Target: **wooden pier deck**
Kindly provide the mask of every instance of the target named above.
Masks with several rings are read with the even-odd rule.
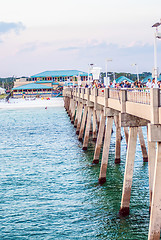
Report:
[[[134,164],[136,147],[137,135],[138,135],[142,151],[143,161],[148,161],[149,175],[150,222],[148,240],[160,239],[161,217],[161,191],[160,187],[161,181],[161,89],[128,89],[102,88],[98,89],[82,88],[72,88],[64,87],[63,92],[64,102],[64,106],[71,119],[71,121],[76,128],[79,140],[83,142],[83,148],[85,151],[88,147],[89,135],[92,131],[93,138],[96,142],[93,163],[98,164],[102,144],[103,148],[99,179],[99,183],[102,184],[106,181],[106,174],[108,163],[108,158],[113,122],[115,123],[116,129],[115,160],[116,165],[120,163],[121,143],[121,127],[125,128],[124,129],[127,147],[125,171],[119,215],[125,216],[129,214],[132,182]],[[148,150],[146,149],[145,142],[142,130],[142,126],[147,126],[148,146]]]

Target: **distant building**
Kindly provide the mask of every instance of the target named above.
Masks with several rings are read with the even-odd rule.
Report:
[[[60,85],[63,85],[69,83],[73,85],[76,84],[77,86],[78,80],[82,81],[80,82],[85,84],[83,84],[84,86],[87,81],[88,81],[88,73],[86,72],[75,70],[61,70],[57,71],[47,71],[31,76],[31,81],[35,81],[41,83],[52,83]],[[91,79],[91,76],[90,77]]]
[[[141,82],[143,83],[147,83],[149,78],[152,82],[152,79],[155,78],[151,75],[153,74],[151,74],[149,75],[142,80]],[[160,76],[156,79],[160,82],[161,82],[161,75],[159,75]]]
[[[84,86],[88,80],[88,73],[76,70],[61,70],[59,71],[47,71],[34,75],[29,78],[24,77],[20,78],[17,78],[15,82],[14,81],[13,93],[13,97],[31,96],[36,95],[49,96],[53,96],[59,93],[62,85],[70,85],[68,86],[74,85],[74,86],[78,85],[78,83],[83,85]],[[90,74],[89,78],[92,79],[91,74]]]
[[[13,97],[15,98],[28,97],[37,96],[48,97],[52,97],[53,89],[53,88],[48,86],[35,83],[30,83],[28,84],[27,84],[13,88],[12,91],[13,89]]]
[[[133,83],[134,81],[124,76],[122,76],[120,77],[115,80],[117,84],[118,83],[125,82],[126,81],[130,83]]]

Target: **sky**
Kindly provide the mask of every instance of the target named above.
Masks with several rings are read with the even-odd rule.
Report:
[[[91,63],[105,71],[107,63],[107,70],[114,72],[127,72],[136,73],[136,67],[132,66],[133,63],[137,64],[140,73],[146,71],[151,72],[154,64],[154,29],[152,25],[161,20],[161,0],[94,0],[0,0],[0,77],[7,77],[12,76],[19,77],[24,76],[28,77],[41,72],[49,70],[70,70],[74,69],[88,72],[89,65]],[[157,54],[158,66],[161,72],[161,40],[157,39]],[[113,61],[106,61],[111,58]]]

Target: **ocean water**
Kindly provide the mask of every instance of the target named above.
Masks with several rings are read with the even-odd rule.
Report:
[[[107,172],[107,182],[102,186],[98,185],[98,180],[100,165],[92,165],[94,150],[94,143],[90,142],[88,150],[84,152],[75,132],[75,129],[71,123],[69,118],[63,107],[55,107],[46,109],[42,108],[26,109],[0,110],[0,120],[1,124],[0,133],[0,240],[46,239],[106,239],[110,240],[115,239],[119,240],[126,239],[147,239],[149,222],[149,201],[148,178],[148,163],[143,163],[139,143],[137,148],[130,207],[130,215],[125,218],[120,218],[118,214],[120,206],[126,153],[125,139],[123,133],[121,160],[121,165],[115,165],[114,161],[115,143],[115,128],[112,136],[109,160]]]

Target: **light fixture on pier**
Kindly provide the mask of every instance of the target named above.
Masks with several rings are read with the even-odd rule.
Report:
[[[83,72],[79,72],[78,76],[77,77],[78,87],[80,87],[82,83],[81,78],[81,74],[82,76]]]
[[[87,65],[89,66],[88,69],[88,85],[90,85],[90,80],[89,76],[91,72],[91,71],[93,68],[94,64],[92,63]]]
[[[136,67],[137,80],[138,83],[139,81],[139,76],[138,69],[138,65],[136,63],[132,63],[134,64],[131,64],[131,66]]]
[[[157,61],[157,38],[160,39],[161,39],[161,34],[159,31],[158,33],[158,28],[161,24],[161,19],[160,22],[155,23],[152,27],[156,28],[155,29],[154,36],[154,73],[155,83],[154,88],[158,88],[157,79],[158,74]]]
[[[107,73],[108,67],[107,68],[108,62],[111,62],[113,60],[111,59],[107,59],[105,60],[106,74],[105,72],[106,76],[104,78],[104,83],[105,87],[108,87],[110,85],[110,81],[108,77],[108,71]]]

